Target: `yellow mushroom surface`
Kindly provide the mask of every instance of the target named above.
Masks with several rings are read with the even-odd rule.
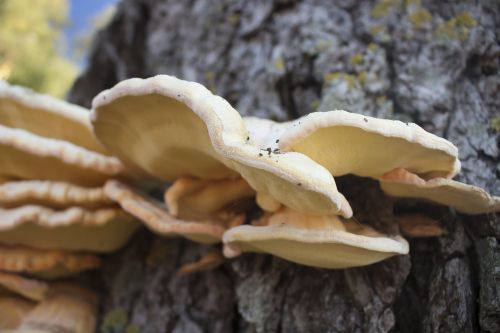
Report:
[[[16,294],[24,296],[24,297],[32,300],[39,301],[45,299],[47,293],[50,286],[45,282],[31,278],[27,278],[19,275],[3,272],[0,271],[0,286]]]
[[[89,118],[89,110],[83,108],[49,96],[36,93],[28,89],[22,87],[10,85],[4,81],[0,81],[0,124],[6,126],[13,128],[20,128],[40,136],[69,142],[95,152],[106,154],[105,150],[96,139],[93,133]]]
[[[140,225],[134,218],[118,208],[101,208],[93,210],[80,207],[71,207],[60,210],[56,210],[46,207],[34,205],[27,205],[8,209],[0,208],[0,243],[10,245],[24,245],[42,249],[62,249],[80,251],[110,252],[116,250],[125,244],[131,236]]]
[[[200,179],[217,179],[243,177],[256,192],[266,194],[283,204],[299,211],[320,214],[337,214],[350,217],[352,212],[346,200],[337,190],[334,179],[328,171],[305,155],[292,152],[279,154],[261,148],[253,144],[243,120],[236,110],[226,101],[199,84],[164,75],[146,79],[133,79],[125,80],[109,90],[100,93],[93,101],[92,122],[96,136],[105,147],[128,164],[132,164],[150,174],[164,180],[174,180],[181,177],[194,177]]]
[[[86,333],[94,333],[96,328],[96,318],[98,302],[97,294],[85,288],[79,286],[66,283],[58,283],[51,286],[45,299],[36,305],[23,319],[20,325],[15,329],[10,332],[13,333],[42,332],[63,332]]]
[[[480,187],[469,185],[445,178],[436,178],[428,180],[424,180],[417,175],[401,168],[398,168],[387,173],[381,177],[380,182],[381,189],[389,195],[401,198],[410,198],[421,199],[452,207],[459,212],[467,214],[481,214],[493,212],[500,212],[500,197],[491,196]]]
[[[110,198],[119,203],[123,209],[143,222],[149,229],[157,234],[166,236],[175,235],[179,235],[201,243],[212,244],[220,241],[227,226],[221,223],[220,219],[208,219],[200,221],[193,221],[178,219],[172,216],[161,203],[116,180],[109,180],[105,186],[105,192]],[[235,216],[227,221],[228,225],[242,224],[242,216]]]
[[[0,295],[0,331],[17,328],[21,323],[24,318],[30,313],[35,306],[35,302],[29,301],[25,299],[20,297],[12,296]]]
[[[0,125],[0,178],[43,180],[66,181],[77,185],[88,186],[102,185],[107,178],[118,175],[124,171],[124,167],[118,159],[94,152],[64,141],[42,137],[20,129],[14,129]]]
[[[165,193],[165,202],[170,213],[174,216],[184,219],[189,219],[196,220],[208,218],[230,205],[235,205],[238,201],[255,196],[255,191],[250,187],[246,181],[240,178],[234,179],[212,180],[202,180],[190,178],[179,178]]]
[[[265,217],[253,225],[245,225],[229,229],[224,235],[223,240],[225,247],[224,252],[227,257],[235,256],[242,252],[262,252],[271,254],[293,262],[309,266],[328,268],[344,268],[368,265],[399,254],[407,254],[409,250],[408,243],[402,238],[398,236],[386,236],[365,225],[361,225],[353,221],[343,221],[337,216],[316,216],[304,214],[285,208]]]
[[[101,264],[100,258],[92,254],[59,250],[45,250],[22,246],[14,246],[0,245],[0,271],[28,274],[29,275],[48,279],[65,277],[79,273],[84,271],[98,268]]]
[[[380,119],[344,111],[338,110],[334,111],[312,113],[296,120],[281,134],[279,144],[281,151],[293,151],[303,153],[325,167],[335,176],[350,174],[377,179],[384,174],[396,168],[404,168],[425,178],[440,177],[453,177],[460,169],[460,165],[457,148],[450,142],[426,131],[414,123],[405,123],[395,120]]]

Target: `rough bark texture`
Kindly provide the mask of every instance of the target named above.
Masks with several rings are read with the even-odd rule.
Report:
[[[181,1],[123,0],[111,24],[97,36],[86,71],[77,81],[69,97],[71,101],[88,106],[97,93],[124,79],[165,73],[204,83],[214,92],[228,99],[243,114],[286,120],[317,110],[343,109],[369,115],[414,121],[432,132],[450,139],[459,147],[463,168],[459,180],[484,187],[493,194],[500,194],[499,134],[500,128],[500,7],[497,1],[441,1],[437,2],[401,0],[355,1],[204,0]],[[411,253],[369,267],[343,270],[325,270],[309,268],[264,255],[244,255],[212,271],[183,276],[177,273],[178,266],[194,260],[208,248],[180,239],[161,239],[143,230],[122,252],[108,256],[102,276],[104,283],[100,330],[104,332],[428,332],[500,332],[500,223],[498,215],[466,217],[447,209],[419,203],[394,203],[382,194],[374,182],[348,177],[339,181],[341,189],[353,203],[356,219],[387,232],[395,233],[394,215],[401,212],[418,211],[440,220],[447,229],[447,235],[439,238],[411,240]]]

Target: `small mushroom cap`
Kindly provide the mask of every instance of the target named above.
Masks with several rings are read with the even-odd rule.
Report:
[[[0,331],[10,329],[14,329],[20,325],[24,317],[26,317],[31,310],[35,307],[35,303],[27,300],[23,298],[12,296],[6,296],[0,295]]]
[[[381,234],[370,228],[351,221],[343,222],[336,216],[309,216],[288,210],[280,210],[267,220],[267,226],[260,226],[244,225],[230,229],[224,235],[223,240],[225,247],[224,252],[226,256],[233,256],[241,252],[262,252],[271,254],[303,265],[326,268],[344,268],[368,265],[385,259],[398,254],[407,254],[409,249],[408,243],[400,236],[389,237]]]
[[[94,333],[95,329],[98,300],[97,294],[87,289],[74,285],[60,283],[55,285],[50,288],[47,298],[35,306],[31,312],[24,318],[20,326],[10,333],[40,333],[63,332],[86,333]]]
[[[0,270],[19,273],[23,273],[42,278],[57,278],[70,276],[84,271],[98,268],[101,264],[100,258],[94,255],[89,254],[56,250],[43,250],[22,246],[10,246],[0,245]]]
[[[25,245],[42,249],[61,249],[79,251],[86,251],[109,252],[117,249],[124,245],[140,225],[134,218],[118,208],[104,208],[93,210],[77,207],[72,207],[62,210],[55,210],[42,206],[28,205],[16,208],[8,209],[0,208],[0,243],[11,245]]]
[[[198,222],[180,220],[175,218],[165,209],[161,203],[147,196],[116,180],[109,180],[104,187],[106,194],[113,200],[120,204],[123,209],[143,222],[153,232],[160,235],[179,235],[198,242],[210,244],[220,242],[226,227],[221,226],[217,221],[209,220]]]
[[[350,174],[377,179],[387,172],[395,168],[401,167],[428,178],[433,177],[453,177],[460,169],[460,163],[458,159],[458,150],[451,142],[425,131],[416,124],[384,119],[379,119],[338,110],[327,112],[315,112],[296,120],[282,135],[279,143],[282,151],[294,151],[303,153],[325,167],[335,176]]]
[[[150,174],[165,180],[173,180],[180,177],[188,176],[204,179],[236,178],[239,173],[257,193],[262,192],[270,195],[280,202],[299,211],[321,214],[341,214],[348,217],[352,213],[349,207],[342,207],[346,202],[336,188],[335,182],[330,172],[303,154],[290,152],[285,154],[265,153],[252,143],[241,117],[223,98],[214,95],[200,84],[181,80],[170,76],[160,75],[149,79],[133,79],[122,81],[111,89],[100,93],[93,101],[92,120],[95,134],[103,145],[123,160],[135,164]]]
[[[0,124],[5,126],[23,129],[39,136],[67,141],[92,151],[98,152],[102,154],[106,154],[104,149],[97,140],[93,134],[89,118],[89,110],[83,108],[45,95],[38,94],[28,89],[22,87],[9,85],[4,81],[0,81]]]
[[[72,206],[78,206],[90,208],[109,206],[114,203],[105,195],[102,187],[91,188],[78,186],[65,182],[28,180],[26,181],[11,181],[0,184],[0,206],[6,208],[20,206],[28,204],[42,205],[47,207],[60,208]]]
[[[2,272],[0,272],[0,287],[2,287],[13,293],[20,295],[32,300],[39,301],[45,299],[47,293],[49,288],[48,283],[34,279],[28,278],[13,274]]]
[[[84,186],[91,186],[102,185],[107,178],[120,174],[125,169],[118,159],[87,150],[68,142],[41,137],[20,129],[14,129],[0,125],[0,177],[5,178],[37,179],[46,180],[65,181]]]
[[[481,214],[493,212],[500,212],[500,197],[491,196],[481,188],[445,178],[434,178],[427,181],[412,173],[402,168],[398,168],[382,176],[380,180],[380,185],[382,190],[389,195],[396,197],[422,199],[452,207],[459,212],[467,214]]]
[[[229,205],[243,199],[255,196],[255,191],[250,187],[246,181],[240,178],[235,179],[213,180],[202,180],[184,177],[177,180],[174,183],[165,193],[165,202],[170,213],[174,216],[184,219],[198,220],[208,218]]]

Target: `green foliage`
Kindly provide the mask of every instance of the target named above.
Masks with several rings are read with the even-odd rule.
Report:
[[[63,97],[69,87],[72,83],[77,73],[75,65],[70,62],[61,55],[62,37],[62,30],[67,22],[68,5],[66,0],[0,0],[0,79],[6,79],[12,83],[27,86],[37,91],[50,94],[57,97]]]

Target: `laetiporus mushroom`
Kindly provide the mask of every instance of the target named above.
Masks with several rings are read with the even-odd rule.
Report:
[[[57,250],[43,250],[20,246],[10,246],[0,245],[0,271],[3,271],[28,275],[48,279],[67,277],[88,270],[99,268],[101,264],[100,258],[94,255],[90,254]]]
[[[95,293],[85,288],[75,285],[67,283],[54,283],[48,291],[46,298],[33,307],[22,319],[21,323],[9,333],[44,332],[62,332],[91,333],[95,332],[97,305],[98,298]]]
[[[280,134],[279,143],[281,150],[301,152],[325,167],[336,177],[351,174],[379,180],[383,191],[392,196],[397,197],[423,199],[455,208],[457,211],[468,214],[478,214],[500,211],[500,198],[491,196],[480,188],[451,180],[460,170],[457,148],[449,141],[427,132],[416,124],[370,117],[338,110],[328,112],[312,113],[297,120]]]
[[[146,79],[130,79],[121,82],[109,90],[103,91],[93,100],[92,121],[97,138],[114,155],[159,179],[173,181],[184,176],[213,180],[242,177],[256,192],[266,195],[284,205],[305,213],[337,214],[350,217],[352,212],[345,198],[337,191],[334,179],[327,170],[303,154],[291,153],[276,154],[272,151],[265,152],[253,144],[243,120],[236,110],[226,101],[199,84],[164,75]]]
[[[118,175],[124,171],[123,165],[116,158],[103,155],[64,141],[42,137],[23,130],[7,127],[0,125],[0,178],[66,181],[77,185],[90,186],[102,185],[106,179]]]
[[[101,186],[111,177],[124,175],[125,169],[122,163],[116,158],[108,155],[92,133],[88,110],[45,96],[34,93],[26,89],[9,85],[0,81],[0,244],[23,245],[41,249],[57,249],[99,251],[103,252],[112,251],[122,246],[140,225],[129,215],[124,212],[105,196]]]
[[[438,177],[426,180],[413,173],[402,168],[397,168],[383,175],[380,179],[380,185],[382,190],[391,196],[403,198],[414,198],[421,199],[452,207],[459,212],[467,214],[481,214],[493,212],[500,212],[500,197],[491,196],[480,187],[465,184],[451,179]]]
[[[56,99],[46,95],[38,94],[28,89],[22,87],[9,85],[6,81],[0,81],[0,124],[12,128],[20,128],[41,137],[55,139],[71,143],[91,151],[107,155],[105,150],[96,139],[92,132],[92,128],[88,116],[88,110],[61,100]]]
[[[385,235],[352,219],[353,211],[345,198],[337,189],[334,177],[350,174],[379,180],[383,190],[392,195],[424,198],[454,206],[461,211],[478,213],[498,210],[497,200],[478,190],[465,189],[450,180],[460,169],[457,148],[450,142],[427,132],[415,124],[373,118],[341,111],[313,113],[287,124],[254,118],[242,118],[226,101],[199,84],[164,75],[151,78],[126,80],[99,94],[93,101],[92,122],[96,136],[103,145],[127,164],[161,180],[175,182],[165,195],[169,212],[147,197],[116,181],[106,183],[106,194],[130,213],[142,219],[154,231],[167,234],[177,233],[198,241],[213,242],[223,231],[226,256],[234,256],[243,251],[267,252],[302,264],[320,267],[337,268],[367,265],[394,255],[408,253],[408,242],[396,235]],[[224,225],[215,217],[229,205],[254,193],[258,205],[266,212],[263,218],[241,226],[231,222]],[[435,197],[458,190],[463,198],[440,200]],[[422,181],[409,181],[393,170],[404,170]],[[468,198],[473,198],[474,204],[467,203]],[[197,234],[202,229],[205,236]]]
[[[382,234],[370,227],[351,220],[345,220],[339,216],[331,215],[326,216],[308,215],[286,208],[282,208],[278,211],[266,215],[252,225],[245,225],[232,228],[225,233],[223,239],[225,246],[224,252],[226,256],[232,257],[246,251],[269,253],[294,262],[310,266],[329,268],[343,268],[368,265],[398,254],[407,254],[409,249],[408,243],[400,236],[389,237]]]
[[[225,212],[229,214],[230,208],[236,208],[239,202],[252,197],[255,195],[255,191],[248,185],[246,181],[240,178],[233,179],[213,180],[205,180],[183,177],[175,181],[173,185],[169,187],[165,194],[165,202],[170,213],[174,216],[183,219],[201,220],[219,215]]]
[[[0,207],[0,244],[17,245],[24,245],[42,249],[61,249],[79,251],[86,251],[109,252],[120,248],[130,237],[139,225],[133,217],[118,208],[109,208],[89,209],[78,207],[74,207],[58,210],[36,205],[24,205],[20,207],[5,209]]]
[[[161,203],[150,197],[116,180],[109,180],[105,186],[105,192],[111,199],[119,203],[122,208],[130,214],[143,221],[146,226],[155,233],[162,235],[180,235],[197,242],[210,244],[215,243],[220,241],[227,226],[220,225],[219,221],[215,222],[209,221],[196,221],[180,220],[173,217]],[[228,226],[241,224],[244,217],[237,215],[228,221]]]
[[[2,331],[10,329],[14,329],[20,325],[22,321],[32,310],[35,306],[35,302],[17,296],[5,295],[0,295],[0,331]]]
[[[20,295],[32,300],[39,301],[43,300],[46,296],[49,286],[46,282],[31,278],[27,278],[19,275],[9,273],[1,272],[0,270],[0,294],[2,294],[2,287],[10,292]]]

